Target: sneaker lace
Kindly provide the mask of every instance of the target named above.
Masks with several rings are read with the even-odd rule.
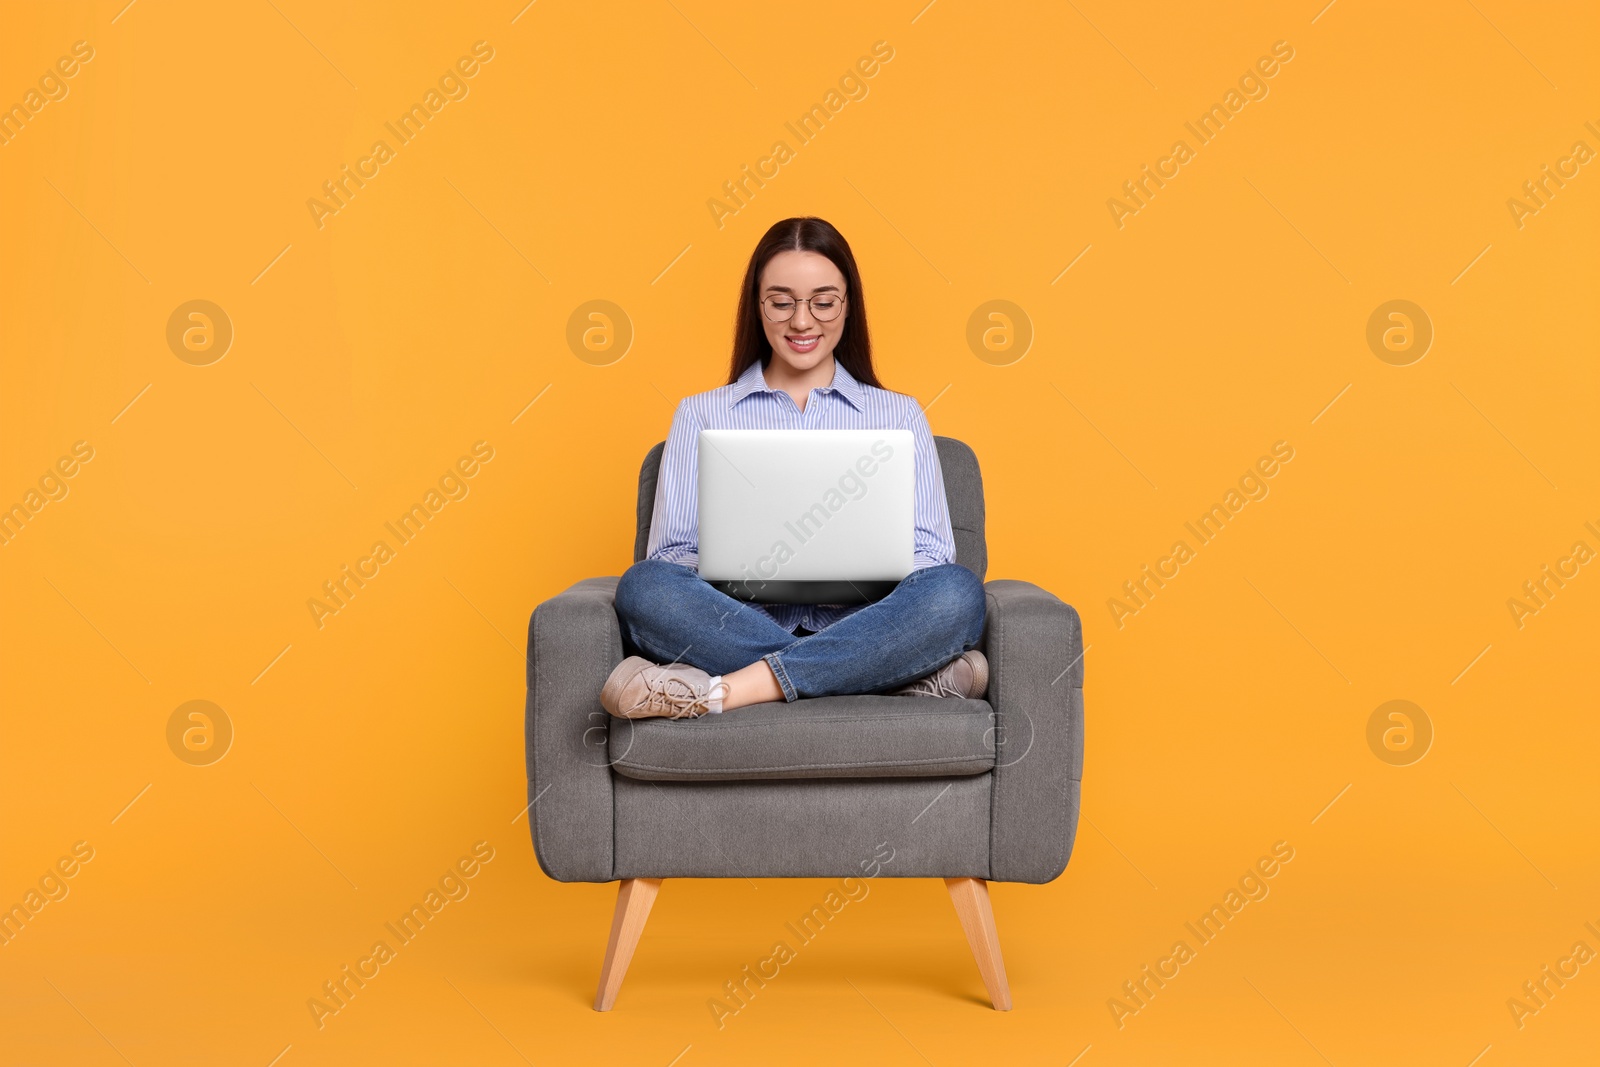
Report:
[[[698,688],[679,678],[663,674],[647,681],[647,695],[641,705],[649,710],[662,713],[664,717],[675,719],[696,717],[708,712],[711,698],[709,692],[701,693]]]
[[[908,688],[916,694],[937,697],[949,697],[964,698],[968,695],[964,689],[959,687],[953,682],[954,672],[945,667],[913,683]]]

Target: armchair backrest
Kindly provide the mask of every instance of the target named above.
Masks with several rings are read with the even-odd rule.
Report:
[[[936,436],[934,440],[937,448],[951,517],[958,562],[974,572],[982,580],[986,576],[987,556],[985,529],[985,509],[981,473],[976,455],[968,445],[954,438]],[[634,555],[635,562],[643,558],[647,549],[653,512],[657,479],[665,442],[656,444],[647,454],[641,468],[638,493],[636,537]]]

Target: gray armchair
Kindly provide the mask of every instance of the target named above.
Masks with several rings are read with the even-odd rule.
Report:
[[[1061,874],[1071,854],[1078,822],[1083,745],[1083,648],[1079,616],[1073,608],[1029,582],[987,581],[987,617],[981,645],[992,669],[985,701],[858,694],[772,703],[692,720],[617,720],[602,711],[598,697],[603,681],[626,653],[612,601],[618,578],[588,578],[538,606],[530,621],[527,663],[526,746],[530,826],[540,867],[554,880],[622,883],[594,1007],[611,1009],[663,877],[943,877],[995,1008],[1010,1009],[1010,995],[986,885],[991,880],[1045,884]],[[987,564],[982,478],[974,451],[958,440],[938,437],[937,442],[960,563],[984,578]],[[635,561],[645,553],[663,444],[646,456],[639,481]]]

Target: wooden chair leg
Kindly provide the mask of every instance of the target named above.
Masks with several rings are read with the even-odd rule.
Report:
[[[987,991],[996,1010],[1009,1011],[1013,1007],[986,880],[977,878],[944,878]]]
[[[614,915],[594,1006],[595,1011],[608,1011],[612,1009],[661,884],[662,879],[636,878],[621,881]]]

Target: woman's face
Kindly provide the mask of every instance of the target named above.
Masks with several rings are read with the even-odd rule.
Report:
[[[761,274],[758,298],[764,301],[771,297],[796,301],[792,318],[784,322],[775,322],[766,316],[766,308],[758,309],[774,358],[795,373],[807,371],[828,360],[840,339],[849,310],[847,304],[832,321],[820,321],[813,315],[810,304],[797,301],[814,297],[819,302],[845,300],[846,283],[841,271],[826,257],[815,252],[790,250],[778,253],[766,265]]]

